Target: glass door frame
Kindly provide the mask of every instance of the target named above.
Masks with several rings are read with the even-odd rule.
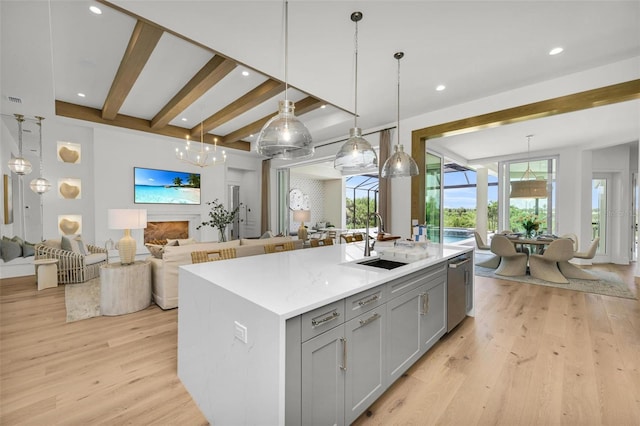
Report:
[[[431,233],[427,226],[427,235],[430,241],[434,243],[439,243],[443,242],[444,234],[444,223],[443,225],[444,217],[443,209],[444,183],[444,157],[443,155],[431,150],[427,150],[425,156],[425,199],[424,197],[425,210],[424,223],[428,226],[429,224],[428,220],[429,214],[426,208],[427,198],[429,194],[429,190],[427,187],[427,176],[429,171],[427,167],[427,163],[429,156],[430,156],[440,159],[440,168],[439,173],[440,177],[439,186],[439,225],[436,233],[435,234],[432,227]]]

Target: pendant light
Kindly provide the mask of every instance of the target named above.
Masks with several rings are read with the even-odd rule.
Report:
[[[22,124],[24,121],[24,116],[20,114],[14,114],[15,117],[18,123],[19,156],[9,159],[8,166],[10,170],[20,176],[29,174],[32,170],[32,166],[30,162],[23,157],[22,146]]]
[[[39,127],[39,148],[40,170],[40,177],[33,179],[30,183],[30,187],[32,191],[36,193],[41,195],[46,192],[50,190],[51,186],[50,182],[45,178],[43,176],[43,163],[42,140],[42,121],[45,117],[37,116],[35,117],[38,121],[37,124]]]
[[[382,178],[390,178],[415,176],[419,173],[417,164],[413,158],[404,152],[404,148],[402,144],[400,144],[400,61],[404,56],[404,52],[396,52],[393,57],[398,60],[397,94],[397,126],[396,130],[397,136],[397,143],[394,147],[394,152],[385,162],[380,174]]]
[[[530,168],[529,158],[530,160],[530,138],[534,135],[527,135],[527,168],[519,181],[511,181],[511,191],[510,198],[547,198],[547,181],[542,178],[538,178]]]
[[[262,129],[257,139],[257,152],[269,158],[284,159],[301,159],[312,156],[314,152],[311,135],[303,123],[296,118],[294,114],[295,107],[293,101],[288,100],[288,82],[287,78],[288,66],[288,1],[285,1],[284,38],[285,36],[284,55],[285,99],[279,102],[279,113],[268,121]]]
[[[355,24],[355,90],[354,127],[349,130],[349,138],[343,145],[336,155],[334,162],[334,168],[338,170],[344,175],[376,172],[378,168],[378,161],[377,154],[368,141],[362,137],[362,130],[357,126],[358,112],[357,114],[358,76],[358,23],[363,17],[362,12],[352,12],[351,19]]]

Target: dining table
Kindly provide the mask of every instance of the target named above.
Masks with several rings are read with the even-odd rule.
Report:
[[[526,245],[529,245],[533,253],[533,248],[535,247],[537,253],[542,253],[546,246],[550,244],[558,238],[550,237],[537,237],[531,238],[523,237],[519,235],[514,234],[512,235],[506,235],[509,240],[517,247],[519,244],[521,248]]]

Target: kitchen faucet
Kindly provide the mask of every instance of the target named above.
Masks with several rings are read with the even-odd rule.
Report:
[[[376,240],[374,239],[373,244],[369,245],[369,225],[370,214],[366,214],[366,225],[365,238],[364,256],[370,256],[373,249],[374,249]],[[381,215],[377,212],[372,213],[379,219],[378,235],[380,232],[384,232],[384,228],[383,221]]]

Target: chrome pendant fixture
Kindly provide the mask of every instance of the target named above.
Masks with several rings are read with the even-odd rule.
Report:
[[[45,117],[38,116],[34,117],[38,120],[37,124],[39,127],[39,148],[40,170],[40,176],[30,182],[30,187],[32,191],[40,195],[41,195],[50,190],[51,184],[47,179],[43,177],[43,163],[42,140],[42,121]]]
[[[20,114],[13,114],[18,122],[18,126],[19,156],[9,159],[8,166],[10,170],[20,176],[29,174],[32,170],[32,166],[30,162],[23,157],[22,146],[22,124],[24,121],[24,116]]]
[[[284,65],[285,87],[285,99],[279,102],[279,113],[268,121],[264,126],[257,138],[256,149],[258,153],[269,158],[290,160],[291,159],[302,159],[312,156],[314,152],[311,135],[303,123],[296,118],[294,114],[295,107],[293,101],[288,100],[288,1],[284,2],[285,11],[284,28],[285,46]]]
[[[358,80],[358,23],[363,17],[362,12],[352,12],[351,19],[355,24],[355,90],[354,127],[349,130],[349,138],[343,145],[336,155],[334,162],[334,168],[340,171],[343,175],[347,175],[367,173],[373,173],[377,171],[378,167],[378,161],[377,154],[368,141],[362,137],[362,130],[357,126],[358,112],[357,114]]]
[[[527,135],[527,168],[519,181],[511,181],[511,189],[510,198],[547,198],[548,195],[547,190],[547,181],[542,178],[538,178],[530,168],[530,138],[534,135]]]
[[[396,130],[397,136],[397,143],[394,147],[394,152],[385,162],[380,173],[381,178],[391,178],[416,176],[419,172],[417,164],[411,156],[404,152],[404,148],[402,144],[400,144],[400,61],[404,56],[404,52],[396,52],[393,57],[398,61],[397,95],[397,126]]]

